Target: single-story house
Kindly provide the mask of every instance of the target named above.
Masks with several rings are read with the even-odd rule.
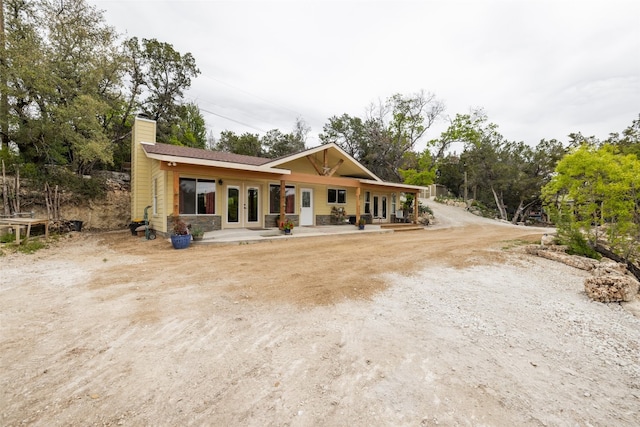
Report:
[[[209,231],[233,228],[261,228],[276,227],[287,217],[297,226],[311,226],[350,222],[354,224],[362,217],[371,222],[384,224],[395,221],[399,216],[417,218],[417,203],[412,213],[401,213],[401,193],[409,193],[418,196],[424,187],[385,182],[381,180],[336,144],[327,144],[276,159],[263,158],[166,144],[156,142],[156,123],[152,120],[136,117],[132,131],[131,164],[131,219],[143,218],[146,209],[151,227],[161,234],[170,234],[173,217],[179,216],[187,222]]]

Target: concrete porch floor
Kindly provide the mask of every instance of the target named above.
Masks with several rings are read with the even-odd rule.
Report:
[[[391,229],[384,229],[379,225],[367,224],[364,230],[359,230],[356,226],[352,225],[304,226],[294,228],[291,235],[284,235],[283,231],[277,228],[255,229],[230,229],[218,230],[205,233],[203,240],[191,242],[194,244],[207,244],[254,243],[265,241],[283,239],[292,239],[332,235],[349,234],[378,233],[390,233],[395,231]]]

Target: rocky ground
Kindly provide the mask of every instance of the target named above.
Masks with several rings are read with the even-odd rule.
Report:
[[[33,255],[11,254],[0,259],[0,424],[5,426],[110,425],[270,425],[313,426],[317,425],[584,426],[640,426],[640,320],[622,305],[593,302],[585,295],[583,282],[590,273],[525,253],[523,243],[538,242],[544,230],[506,225],[470,215],[460,208],[432,205],[439,223],[423,231],[294,239],[248,245],[216,246],[200,245],[176,252],[166,240],[145,241],[127,233],[76,233]]]

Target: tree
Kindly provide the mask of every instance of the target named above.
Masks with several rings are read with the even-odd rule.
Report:
[[[59,2],[44,0],[36,6],[32,3],[17,1],[8,1],[6,33],[7,92],[10,111],[10,137],[25,160],[41,164],[51,163],[69,165],[78,173],[87,173],[97,161],[109,164],[112,158],[111,146],[102,129],[101,114],[107,107],[105,100],[117,92],[104,82],[109,79],[105,70],[112,64],[113,45],[116,39],[115,31],[105,24],[101,13],[81,0],[69,0],[61,8]]]
[[[407,153],[412,152],[417,142],[431,126],[444,110],[444,104],[432,94],[421,91],[411,96],[395,95],[377,105],[371,105],[365,119],[350,116],[345,114],[340,117],[332,117],[324,127],[320,138],[323,143],[333,142],[337,144],[380,178],[398,182],[402,180],[400,170],[404,165]]]
[[[437,171],[437,183],[446,187],[456,198],[463,198],[465,194],[464,190],[465,178],[464,180],[465,167],[464,163],[457,154],[449,154],[438,160],[435,166]]]
[[[310,130],[309,126],[306,124],[302,118],[297,118],[292,133],[284,134],[276,128],[268,132],[262,137],[261,142],[265,155],[270,158],[277,158],[305,150],[306,139],[307,135]]]
[[[541,208],[541,188],[551,179],[555,166],[566,152],[562,144],[554,140],[549,141],[543,140],[534,148],[530,147],[522,142],[507,144],[505,160],[507,162],[505,170],[507,183],[506,187],[505,202],[508,206],[517,206],[513,212],[511,222],[516,223],[523,220],[528,216],[528,212],[534,207]]]
[[[621,136],[617,133],[612,133],[608,139],[604,142],[615,146],[624,154],[633,154],[640,158],[640,114],[638,119],[633,120],[632,124],[623,131]]]
[[[443,156],[433,160],[439,172],[439,182],[447,187],[459,197],[466,193],[465,182],[472,191],[472,198],[487,206],[494,205],[501,219],[510,220],[514,223],[524,220],[532,209],[541,207],[540,189],[550,178],[558,161],[566,152],[561,143],[555,140],[548,141],[543,140],[534,148],[523,142],[508,142],[498,131],[498,125],[489,122],[487,116],[481,108],[466,114],[457,114],[439,138],[433,141],[431,146],[437,149],[436,156]],[[444,155],[443,147],[447,148],[454,142],[463,143],[463,153],[459,156],[454,154]]]
[[[411,185],[428,186],[434,183],[436,178],[436,169],[433,164],[431,154],[427,148],[416,159],[414,166],[407,169],[401,169],[399,170],[404,183]]]
[[[352,117],[344,113],[341,117],[334,116],[329,118],[329,122],[323,126],[323,132],[318,136],[323,144],[334,143],[339,146],[354,158],[359,159],[362,157],[362,149],[367,145],[367,132],[364,124],[361,118],[357,117]]]
[[[172,144],[198,148],[205,148],[207,143],[206,138],[206,125],[204,119],[200,113],[199,107],[193,103],[188,103],[180,106],[178,110],[178,116],[180,121],[172,125],[171,130],[171,134],[168,142]]]
[[[199,72],[191,54],[179,54],[168,44],[153,40],[131,38],[122,45],[114,29],[105,23],[103,13],[82,0],[44,0],[33,2],[6,0],[4,9],[6,21],[4,61],[0,62],[1,89],[7,100],[8,124],[2,123],[3,139],[19,152],[19,162],[34,165],[33,170],[45,173],[44,165],[67,166],[78,174],[87,174],[98,164],[104,167],[116,162],[127,161],[129,154],[129,135],[133,114],[141,110],[157,120],[161,140],[199,146],[204,140],[202,133],[203,122],[197,110],[182,105],[181,99],[184,91]]]
[[[543,189],[543,197],[558,226],[560,236],[575,246],[580,246],[579,242],[584,238],[591,248],[601,250],[603,238],[613,252],[626,261],[636,260],[640,246],[640,160],[633,154],[620,154],[614,145],[606,144],[599,148],[584,144],[565,156],[556,166],[556,174]]]
[[[488,122],[488,118],[481,109],[470,114],[464,115],[457,115],[445,134],[454,135],[459,141],[464,143],[464,150],[461,156],[465,171],[468,177],[468,184],[473,190],[473,197],[488,205],[493,201],[500,216],[504,220],[508,219],[507,207],[504,201],[504,194],[509,181],[509,157],[508,144],[497,130],[498,126]]]
[[[222,131],[220,137],[215,146],[215,150],[238,154],[253,156],[258,157],[263,157],[264,155],[260,141],[259,135],[255,134],[245,133],[241,135],[237,135],[231,131]]]
[[[178,101],[182,99],[185,90],[191,86],[191,78],[196,77],[200,72],[191,53],[181,54],[175,50],[171,44],[160,42],[155,39],[143,39],[139,43],[137,38],[132,38],[126,44],[131,57],[129,70],[132,87],[133,100],[138,93],[144,95],[140,102],[143,113],[157,122],[158,141],[167,142],[171,140],[172,126],[181,120],[181,105]]]

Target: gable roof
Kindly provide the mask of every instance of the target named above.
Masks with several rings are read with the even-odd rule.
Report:
[[[336,157],[348,161],[349,165],[344,167],[350,168],[353,173],[342,176],[347,176],[351,175],[357,178],[366,178],[374,181],[378,181],[382,182],[383,181],[344,150],[338,145],[334,143],[328,143],[292,154],[271,160],[267,165],[273,167],[282,166],[287,163],[327,150],[333,151],[335,153]],[[340,170],[343,170],[342,165]]]

